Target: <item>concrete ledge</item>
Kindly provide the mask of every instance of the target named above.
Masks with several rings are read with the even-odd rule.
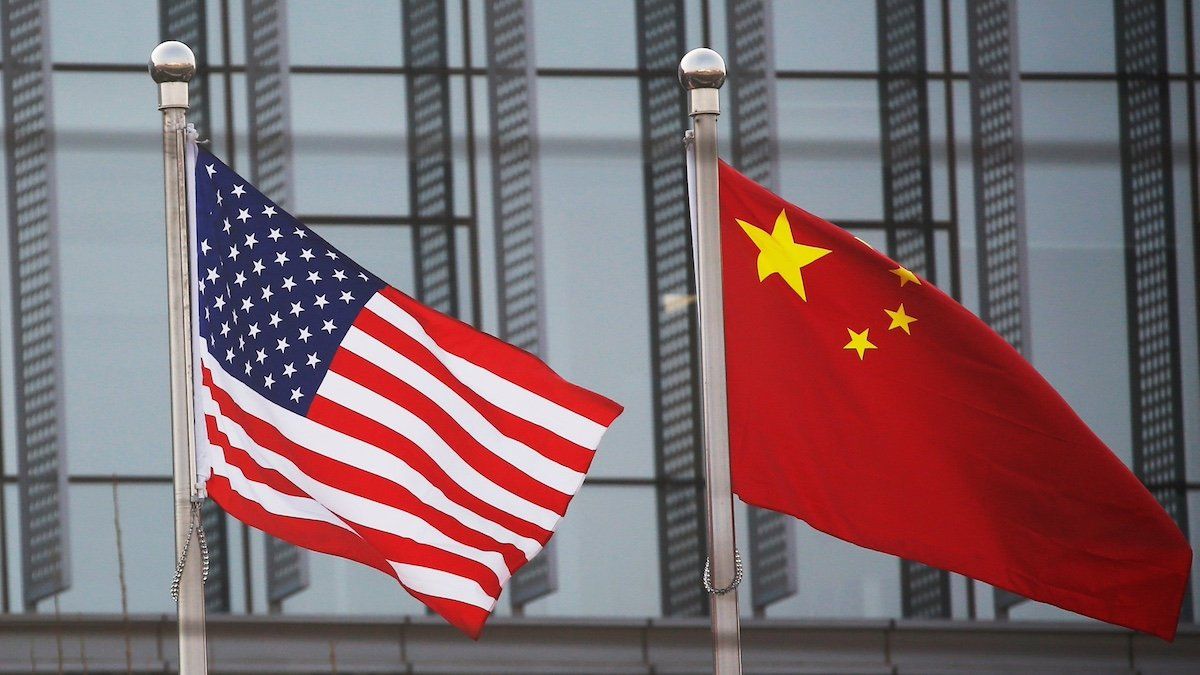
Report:
[[[209,619],[210,664],[212,673],[384,673],[674,674],[705,673],[711,671],[709,628],[705,620],[657,619],[642,620],[494,618],[477,644],[436,619],[424,617],[367,618],[217,615]],[[1189,675],[1200,673],[1200,627],[1183,628],[1174,644],[1097,624],[1055,623],[834,620],[747,620],[743,625],[745,673],[935,674],[1086,673]],[[65,672],[126,672],[126,639],[134,673],[174,671],[176,640],[173,616],[67,615],[0,615],[0,673],[58,672],[60,664]]]

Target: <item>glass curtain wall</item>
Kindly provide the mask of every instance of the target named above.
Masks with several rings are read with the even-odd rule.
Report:
[[[699,591],[693,514],[696,477],[667,456],[674,390],[687,401],[691,384],[665,390],[664,349],[687,342],[688,295],[662,282],[672,263],[662,243],[680,213],[667,213],[676,159],[655,155],[658,140],[687,128],[681,100],[658,97],[683,50],[707,44],[725,54],[746,88],[725,87],[724,153],[804,208],[847,227],[879,249],[923,257],[926,275],[989,320],[1020,348],[1121,458],[1139,470],[1196,541],[1200,532],[1200,363],[1197,358],[1196,21],[1192,1],[1000,0],[661,0],[530,0],[507,3],[524,21],[516,29],[481,0],[320,2],[51,0],[39,6],[54,144],[45,150],[53,170],[64,494],[60,501],[68,575],[56,600],[61,612],[120,612],[123,573],[130,612],[168,613],[173,567],[159,115],[144,60],[169,28],[202,52],[202,103],[192,112],[203,140],[238,171],[286,192],[290,210],[382,278],[496,334],[511,333],[516,311],[536,322],[531,346],[563,375],[622,403],[627,410],[610,431],[537,579],[526,579],[516,611],[539,616],[650,617],[704,613],[686,594]],[[772,617],[934,617],[1080,620],[1073,615],[832,539],[798,522],[772,521],[738,506],[739,539],[759,582],[742,611]],[[297,556],[214,511],[220,588],[208,599],[214,611],[398,615],[424,612],[390,577],[329,556]],[[6,611],[53,611],[50,592],[30,605],[24,588],[19,419],[22,399],[16,344],[23,338],[11,242],[0,300],[0,412],[3,416],[3,538]],[[507,227],[535,238],[537,307],[515,309],[504,293],[514,281]],[[1151,82],[1161,172],[1147,178],[1126,151],[1141,138],[1131,83]],[[1147,223],[1128,207],[1145,180],[1157,180],[1163,212]],[[1131,231],[1158,235],[1163,258],[1141,263],[1126,254]],[[906,213],[892,185],[906,170],[918,177],[920,210]],[[512,181],[531,180],[532,212],[507,207]],[[915,154],[902,150],[896,116],[916,111]],[[1016,150],[1014,162],[996,164],[979,141],[983,134]],[[982,169],[1005,172],[1011,203],[1002,210]],[[1020,300],[1006,310],[991,295],[1007,273]],[[1022,254],[989,249],[994,232],[1021,238]],[[513,133],[502,104],[515,96],[527,116]],[[1148,438],[1145,420],[1166,414],[1167,438]],[[517,61],[499,61],[499,39],[520,40]],[[1167,404],[1147,402],[1146,390],[1165,376]],[[6,115],[5,153],[14,153],[16,109]],[[1145,279],[1169,260],[1174,271],[1147,290]],[[438,167],[439,200],[429,201],[430,161]],[[988,102],[1009,113],[998,137]],[[1006,22],[1005,50],[995,46],[993,20]],[[532,152],[497,162],[509,142]],[[3,197],[13,232],[13,180]],[[1128,42],[1145,28],[1153,35],[1148,46]],[[917,108],[903,109],[904,91],[916,92]],[[435,132],[436,152],[414,137]]]

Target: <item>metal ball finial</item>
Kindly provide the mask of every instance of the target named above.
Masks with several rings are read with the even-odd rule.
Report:
[[[156,46],[150,56],[149,71],[155,83],[182,82],[189,82],[196,72],[196,61],[194,53],[186,44],[178,41],[165,41]]]
[[[679,78],[682,85],[688,90],[701,89],[719,89],[726,80],[726,66],[723,58],[715,51],[705,48],[698,48],[690,51],[681,59],[679,67]]]

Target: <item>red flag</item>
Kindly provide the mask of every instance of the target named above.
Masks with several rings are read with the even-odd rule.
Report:
[[[817,529],[859,545],[962,574],[1097,619],[1173,639],[1193,553],[1177,526],[1125,465],[1094,435],[1050,385],[1004,340],[957,302],[844,230],[787,203],[724,164],[720,176],[730,437],[734,491],[747,503],[797,516]]]

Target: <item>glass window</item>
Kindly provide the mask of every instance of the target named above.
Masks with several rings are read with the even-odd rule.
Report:
[[[1101,438],[1126,461],[1130,461],[1129,377],[1125,314],[1124,248],[1116,89],[1113,83],[1026,83],[1022,90],[1032,322],[1032,361]]]
[[[129,611],[133,613],[174,614],[174,604],[169,594],[174,568],[172,489],[170,485],[138,485],[122,484],[117,491],[120,514],[121,546]],[[73,484],[69,489],[70,516],[69,521],[71,572],[71,588],[61,596],[60,610],[64,612],[88,612],[121,613],[121,592],[112,485],[102,484]]]
[[[1115,44],[1113,7],[1111,3],[1099,3],[1088,0],[1020,0],[1017,10],[1019,33],[1020,65],[1023,71],[1080,72],[1115,72]]]
[[[877,85],[874,80],[787,80],[779,80],[777,87],[779,124],[781,194],[790,201],[829,220],[882,220],[882,178]]]
[[[636,19],[632,3],[621,6],[623,11],[602,11],[601,5],[585,0],[533,0],[533,13],[537,64],[539,68],[637,68]],[[572,38],[563,39],[567,34]]]
[[[621,487],[590,485],[583,488],[575,498],[554,539],[560,591],[528,605],[526,613],[533,616],[553,616],[642,617],[658,615],[661,610],[658,565],[658,543],[654,490],[643,487]]]
[[[873,71],[878,68],[877,54],[876,3],[871,0],[845,0],[835,3],[818,0],[771,3],[774,10],[774,44],[777,69],[783,70],[858,70]]]
[[[335,75],[294,75],[290,78],[292,109],[295,214],[397,215],[409,213],[408,171],[404,93],[404,79],[395,76]]]
[[[152,107],[153,91],[142,74],[57,73],[54,77],[59,244],[68,462],[71,473],[96,474],[127,473],[165,475],[170,473],[167,355],[165,244],[161,203],[162,164],[157,115]]]
[[[285,2],[287,8],[289,57],[292,65],[341,66],[374,66],[397,67],[403,64],[401,3],[387,0],[357,0],[351,5],[310,0]]]
[[[103,2],[48,2],[51,55],[55,62],[145,64],[150,52],[159,39],[159,3],[155,0],[107,0]]]
[[[561,374],[620,402],[626,409],[606,437],[596,458],[592,475],[649,476],[653,473],[652,448],[653,428],[650,398],[649,321],[645,219],[636,80],[601,80],[585,84],[590,96],[580,96],[584,85],[578,81],[543,78],[538,82],[545,289],[549,362]],[[597,95],[611,103],[606,111],[598,111],[587,102]]]

